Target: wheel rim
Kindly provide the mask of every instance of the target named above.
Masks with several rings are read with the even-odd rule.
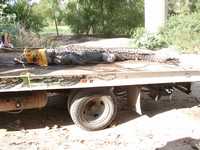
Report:
[[[105,104],[106,97],[102,96],[99,96],[95,97],[91,97],[88,101],[83,108],[82,113],[81,118],[83,121],[91,124],[99,122],[106,116],[107,116],[108,113],[105,108],[106,106],[106,102]]]

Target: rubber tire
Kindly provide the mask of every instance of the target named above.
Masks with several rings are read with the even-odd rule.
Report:
[[[70,107],[73,99],[77,94],[80,90],[72,90],[68,96],[67,101],[67,107],[69,114],[70,112]]]
[[[69,107],[70,107],[69,111],[72,119],[75,124],[81,128],[90,131],[100,130],[105,128],[110,125],[115,118],[116,116],[117,110],[117,106],[116,99],[112,92],[111,91],[107,89],[106,91],[104,90],[96,90],[98,91],[91,90],[93,91],[84,90],[78,91],[76,94],[70,101]],[[81,114],[83,115],[82,113],[85,108],[84,108],[88,102],[89,102],[91,97],[93,97],[94,96],[106,96],[106,98],[104,101],[105,106],[104,111],[104,112],[108,112],[106,114],[104,113],[102,114],[100,118],[101,118],[98,122],[94,122],[92,123],[85,121],[87,120],[82,119]]]

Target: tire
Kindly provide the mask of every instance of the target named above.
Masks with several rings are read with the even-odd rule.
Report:
[[[67,99],[67,107],[69,114],[70,112],[70,108],[72,101],[74,97],[75,95],[76,97],[76,94],[80,91],[78,90],[72,90],[69,95]]]
[[[103,129],[110,125],[114,119],[116,115],[117,109],[116,99],[112,92],[108,90],[106,91],[101,91],[103,90],[97,91],[84,90],[76,93],[76,94],[72,99],[70,102],[70,107],[69,111],[72,119],[74,123],[78,126],[82,128],[90,131],[99,130]]]

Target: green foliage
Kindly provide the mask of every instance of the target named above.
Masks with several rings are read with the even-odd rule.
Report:
[[[186,15],[179,15],[171,16],[169,19],[165,28],[161,30],[161,32],[156,34],[152,34],[143,32],[140,32],[143,30],[140,29],[135,31],[133,35],[133,41],[134,47],[141,48],[155,49],[158,48],[169,46],[173,46],[182,51],[189,52],[199,52],[200,50],[200,22],[199,24],[200,17],[200,13],[197,12]]]
[[[63,4],[59,2],[61,1],[57,0],[40,0],[39,3],[34,5],[33,7],[34,11],[39,11],[42,16],[44,17],[45,21],[49,23],[50,25],[54,23],[54,22],[55,17],[54,19],[55,15],[58,21],[58,24],[61,24],[63,21],[65,17],[65,13],[66,14],[64,9],[65,7],[65,3]]]
[[[134,29],[132,35],[133,38],[136,39],[140,38],[142,35],[143,37],[143,35],[145,32],[145,28],[143,27],[138,27]]]
[[[200,7],[200,0],[177,0],[179,1],[175,0],[169,0],[169,14],[188,14],[194,12],[199,11]]]
[[[13,12],[16,16],[16,20],[15,18],[16,23],[18,23],[24,28],[27,30],[30,30],[36,32],[40,31],[45,25],[44,18],[38,11],[33,11],[33,6],[28,3],[27,0],[17,0],[12,7]]]
[[[200,13],[197,12],[186,15],[183,15],[173,16],[169,18],[166,28],[163,31],[163,36],[169,45],[173,45],[180,49],[184,50],[185,51],[199,51],[200,49],[200,22],[199,24],[200,17]]]
[[[1,4],[0,2],[0,25],[7,24],[9,24],[14,23],[15,15],[10,12],[10,8],[8,4],[6,2],[2,2]]]
[[[84,8],[79,6],[79,8],[77,8],[78,6],[77,7],[77,3],[76,1],[72,1],[68,3],[66,23],[69,24],[72,29],[72,31],[79,34],[79,33],[83,33],[84,32],[89,33],[89,29],[91,25],[92,27],[94,23],[92,22],[96,22],[96,18],[94,17],[93,16],[93,10],[89,9],[89,10],[86,9],[88,8]],[[87,10],[87,11],[84,11],[84,9]]]
[[[117,34],[124,34],[129,35],[132,29],[138,26],[143,24],[143,1],[141,0],[136,1],[130,0],[132,1],[112,0],[70,0],[68,4],[66,9],[67,13],[66,22],[72,29],[75,33],[96,34],[104,34],[108,35]]]
[[[34,10],[37,11],[41,12],[41,13],[44,18],[45,22],[49,22],[48,23],[51,27],[53,23],[55,25],[54,29],[57,33],[58,36],[59,34],[59,30],[58,26],[62,24],[64,19],[66,15],[64,8],[65,10],[65,3],[58,0],[40,0],[39,4],[35,5]]]
[[[150,50],[156,49],[167,46],[167,43],[166,43],[164,38],[163,38],[162,34],[158,33],[149,33],[145,32],[144,28],[139,28],[137,29],[136,29],[132,36],[133,38],[133,47],[137,48],[152,49]]]
[[[8,32],[12,34],[13,36],[14,34],[13,39],[15,39],[16,35],[15,37],[16,33],[16,27],[14,23],[15,17],[15,15],[11,13],[10,9],[11,11],[10,7],[6,1],[2,1],[0,4],[0,35],[1,35],[6,32]]]

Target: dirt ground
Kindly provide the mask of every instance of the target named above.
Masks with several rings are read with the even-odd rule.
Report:
[[[85,131],[74,125],[67,111],[64,97],[50,97],[48,107],[38,110],[28,110],[24,111],[20,114],[16,114],[0,113],[0,150],[22,150],[26,149],[33,150],[52,150],[59,149],[90,150],[109,149],[113,150],[124,149],[147,150],[200,150],[200,104],[197,100],[178,91],[176,91],[171,100],[171,102],[168,97],[164,97],[156,103],[147,96],[143,96],[142,101],[142,109],[144,114],[140,116],[128,110],[127,105],[121,106],[114,124],[113,126],[104,130],[92,132]]]
[[[163,97],[160,101],[156,102],[152,100],[147,96],[143,94],[142,101],[142,105],[143,115],[139,115],[129,110],[125,101],[124,103],[120,103],[117,117],[112,126],[106,129],[100,131],[90,132],[81,129],[74,125],[66,108],[66,98],[61,96],[56,96],[49,97],[49,102],[47,107],[39,110],[26,110],[19,114],[0,113],[0,150],[60,150],[68,149],[77,150],[99,150],[103,149],[108,150],[168,150],[200,150],[200,102],[193,97],[182,93],[177,90],[170,101],[168,97]],[[110,45],[110,47],[125,47],[129,44],[130,40],[124,39],[125,38],[107,42],[108,41],[103,41],[100,45]],[[192,88],[197,89],[198,86]]]

